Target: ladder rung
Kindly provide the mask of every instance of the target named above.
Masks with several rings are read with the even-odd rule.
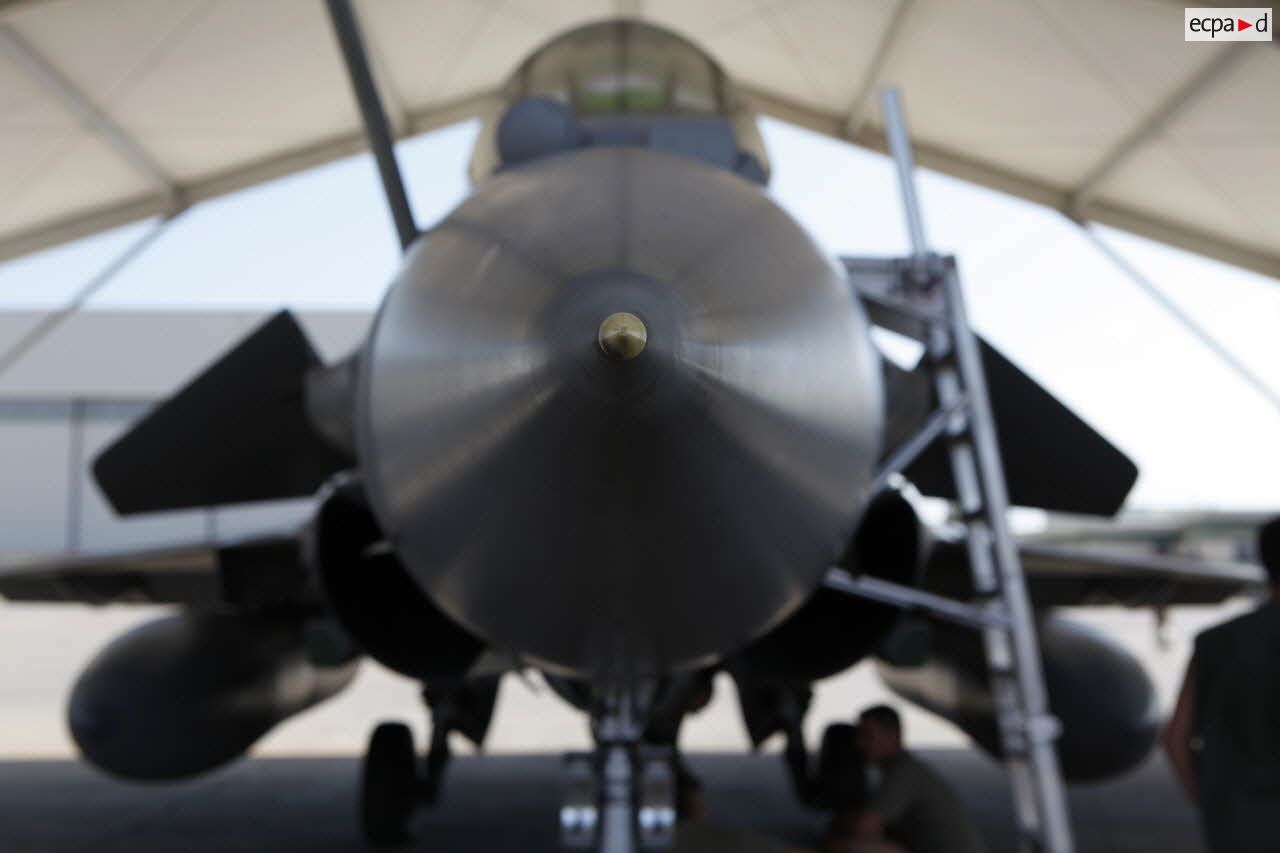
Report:
[[[996,628],[1007,632],[1012,628],[1007,607],[1000,601],[970,602],[957,600],[916,588],[904,586],[868,575],[850,576],[843,568],[833,567],[828,571],[823,584],[828,588],[911,611],[924,612],[939,618],[978,629]]]

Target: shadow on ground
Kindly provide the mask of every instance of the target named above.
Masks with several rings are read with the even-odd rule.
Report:
[[[175,786],[142,786],[115,782],[74,761],[0,762],[0,851],[126,851],[144,853],[255,851],[362,851],[353,817],[359,761],[350,757],[250,759],[206,778]],[[502,756],[463,757],[456,762],[443,805],[422,819],[415,850],[437,853],[520,853],[556,850],[555,821],[560,782],[558,755]],[[1162,761],[1157,758],[1126,780],[1072,791],[1073,814],[1080,853],[1202,853],[1194,814],[1176,791]],[[811,843],[823,819],[795,805],[777,757],[699,754],[690,759],[704,780],[710,807],[716,818],[801,845]],[[992,853],[1013,853],[1010,798],[1004,774],[989,761],[963,750],[934,750],[924,754],[956,786],[990,841]]]

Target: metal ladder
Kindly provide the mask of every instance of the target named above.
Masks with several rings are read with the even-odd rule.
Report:
[[[881,95],[891,154],[896,162],[913,254],[905,259],[845,259],[851,283],[867,304],[882,316],[896,316],[895,330],[914,335],[925,345],[925,359],[939,408],[886,461],[877,485],[885,485],[939,438],[945,440],[963,522],[975,596],[969,603],[872,578],[833,571],[826,580],[829,587],[973,627],[982,633],[1005,759],[1015,800],[1021,850],[1042,853],[1071,853],[1073,846],[1068,811],[1054,743],[1061,728],[1049,710],[1035,626],[1017,550],[1007,523],[1008,495],[979,348],[969,324],[954,259],[928,252],[914,184],[914,164],[902,109],[896,91],[889,89]]]

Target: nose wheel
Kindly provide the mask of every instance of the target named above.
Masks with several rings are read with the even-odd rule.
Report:
[[[433,806],[439,798],[444,776],[451,757],[448,743],[449,727],[439,726],[434,728],[430,746],[424,761],[418,758],[411,729],[401,722],[384,722],[376,727],[371,736],[363,767],[360,806],[361,825],[365,839],[372,847],[392,847],[405,844],[413,840],[410,824],[417,808]]]
[[[493,714],[500,677],[487,677],[464,682],[426,683],[423,695],[431,715],[431,736],[425,756],[419,757],[410,727],[400,722],[383,722],[375,728],[370,739],[363,767],[360,797],[360,822],[365,840],[373,847],[395,847],[414,840],[410,826],[417,810],[435,805],[440,798],[452,755],[449,740],[451,733],[459,733],[478,746],[483,743]]]
[[[360,807],[361,826],[366,841],[374,847],[393,847],[411,842],[410,822],[421,795],[422,784],[417,771],[417,758],[412,731],[402,722],[384,722],[376,727],[371,736],[363,767]]]

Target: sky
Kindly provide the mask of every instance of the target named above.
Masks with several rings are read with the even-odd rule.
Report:
[[[957,254],[976,329],[1137,461],[1142,473],[1129,505],[1147,508],[1280,509],[1280,412],[1184,329],[1089,242],[1081,230],[1056,212],[922,169],[919,186],[931,245]],[[399,254],[370,157],[363,154],[202,204],[174,221],[152,246],[91,297],[83,310],[270,310],[284,306],[308,310],[373,310],[394,275]],[[767,118],[761,128],[773,162],[772,195],[834,253],[880,255],[905,252],[906,243],[892,167],[888,158]],[[1096,231],[1275,390],[1280,392],[1280,282],[1109,229]],[[155,224],[144,222],[0,265],[0,311],[61,308],[111,259]],[[469,192],[465,169],[478,125],[469,121],[400,143],[399,153],[417,220],[424,225],[440,219]]]

